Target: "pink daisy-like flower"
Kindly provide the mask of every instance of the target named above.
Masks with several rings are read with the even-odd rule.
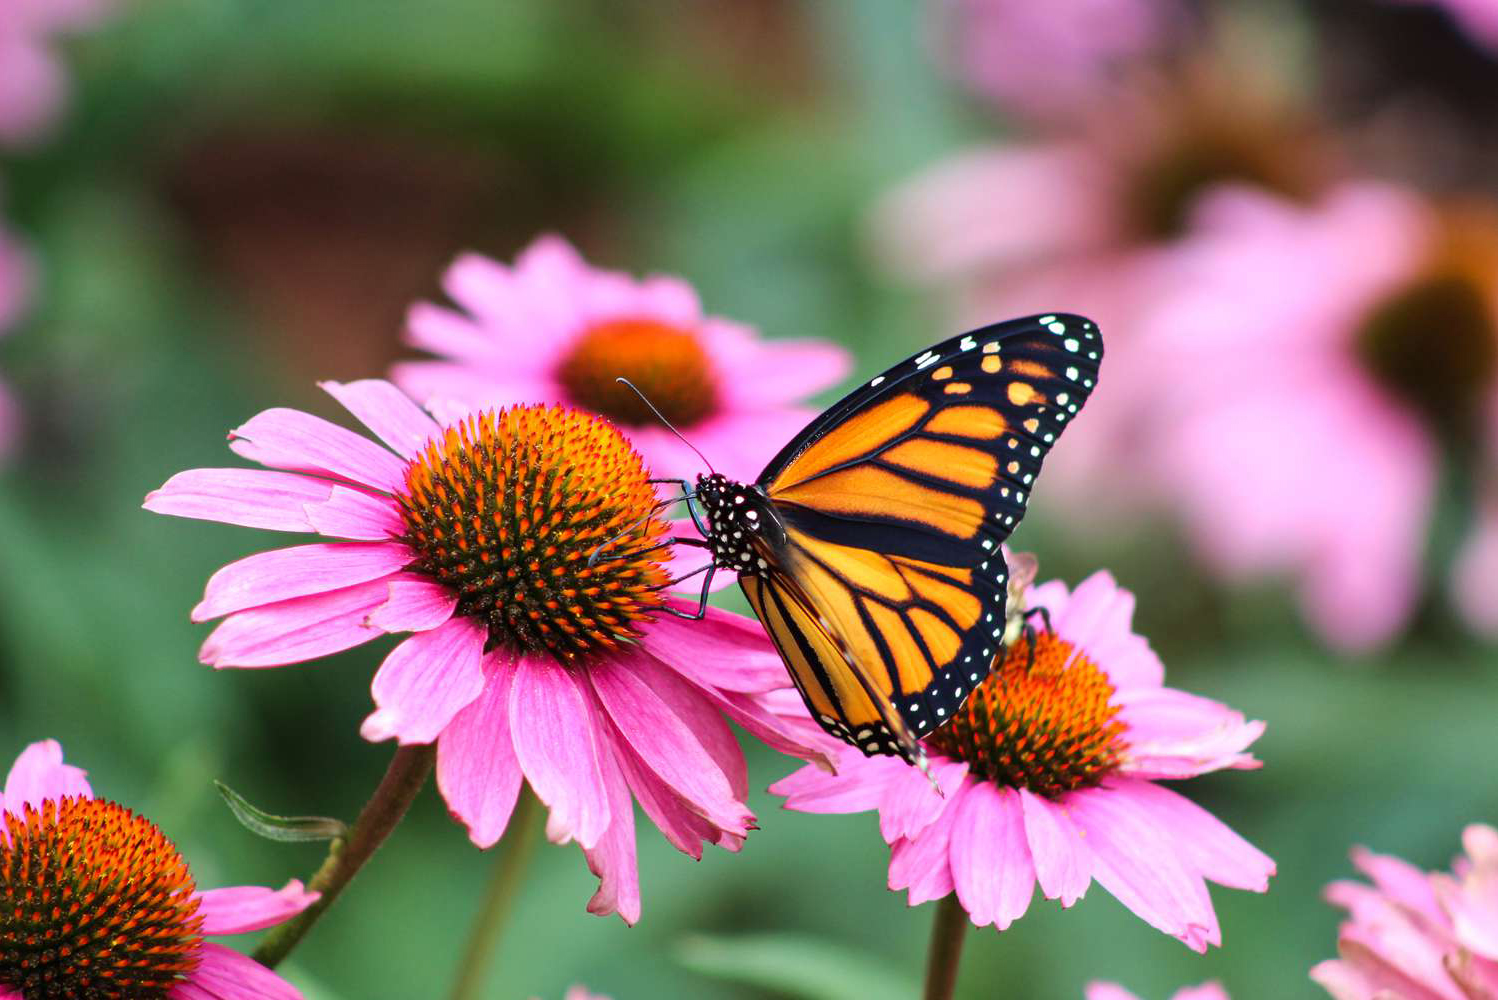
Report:
[[[1325,893],[1329,901],[1348,910],[1350,917],[1339,929],[1338,958],[1315,965],[1310,976],[1338,1000],[1489,1000],[1498,995],[1498,831],[1486,825],[1471,825],[1463,833],[1464,856],[1455,861],[1452,873],[1427,874],[1400,859],[1355,849],[1352,863],[1374,883],[1334,882]]]
[[[1038,632],[1034,645],[1018,640],[947,725],[924,741],[940,795],[921,772],[894,758],[864,758],[855,751],[840,753],[837,776],[805,767],[770,788],[792,809],[809,812],[879,811],[881,833],[892,848],[888,886],[907,891],[911,906],[954,893],[974,924],[1005,929],[1028,910],[1037,881],[1044,895],[1070,907],[1094,879],[1145,921],[1201,952],[1222,938],[1205,882],[1262,892],[1274,870],[1273,862],[1204,810],[1158,783],[1221,769],[1259,766],[1246,750],[1264,728],[1218,703],[1163,686],[1163,667],[1144,638],[1131,631],[1134,597],[1100,571],[1071,591],[1056,580],[1031,588],[1029,607],[1047,609],[1054,631]]]
[[[1444,213],[1408,191],[1384,185],[1362,184],[1341,187],[1322,204],[1308,210],[1250,191],[1224,192],[1206,206],[1192,252],[1179,260],[1178,291],[1150,320],[1159,418],[1156,435],[1161,475],[1197,543],[1213,564],[1230,577],[1287,572],[1297,580],[1305,616],[1329,641],[1346,648],[1369,648],[1387,640],[1403,626],[1418,598],[1422,558],[1443,446],[1458,457],[1474,452],[1498,395],[1498,212],[1470,205]]]
[[[961,324],[978,326],[999,317],[1053,309],[1056,301],[1095,320],[1108,336],[1110,374],[1088,402],[1094,431],[1053,455],[1047,465],[1048,497],[1086,513],[1080,524],[1109,524],[1097,514],[1129,514],[1159,502],[1159,484],[1148,474],[1158,383],[1156,360],[1141,342],[1148,315],[1174,292],[1172,264],[1202,196],[1226,183],[1248,183],[1295,197],[1309,197],[1319,188],[1333,158],[1303,115],[1254,77],[1232,78],[1221,60],[1185,68],[1161,86],[1122,87],[1070,136],[981,146],[946,159],[892,191],[881,201],[872,218],[872,238],[887,267],[902,278],[951,293]]]
[[[1093,982],[1088,985],[1085,992],[1085,1000],[1140,1000],[1135,994],[1114,983],[1106,982]],[[1205,983],[1195,987],[1184,988],[1173,994],[1171,1000],[1229,1000],[1229,996],[1218,983]]]
[[[943,0],[937,7],[937,31],[953,72],[972,90],[1006,108],[1037,119],[1072,113],[1105,96],[1132,64],[1159,50],[1182,13],[1171,0],[1081,0],[1051,4],[1014,0]]]
[[[112,5],[110,0],[6,0],[0,7],[0,145],[17,145],[33,141],[41,137],[57,116],[67,96],[68,86],[64,70],[51,48],[56,35],[92,28]]]
[[[523,252],[512,268],[478,255],[461,256],[444,275],[444,289],[462,311],[422,302],[410,310],[408,342],[444,359],[396,364],[392,378],[410,394],[445,419],[475,409],[526,402],[555,402],[603,415],[623,429],[657,475],[690,478],[701,472],[701,460],[657,419],[636,393],[614,380],[624,376],[725,474],[753,480],[776,451],[816,414],[799,401],[838,382],[850,367],[845,350],[817,341],[761,341],[750,327],[704,313],[696,292],[681,278],[655,275],[638,281],[623,273],[591,268],[563,238],[545,235]]]
[[[160,997],[169,1000],[301,1000],[297,988],[244,955],[204,938],[252,932],[286,922],[318,899],[295,879],[280,890],[248,886],[199,891],[182,855],[152,822],[120,805],[94,796],[83,770],[63,763],[61,745],[50,740],[28,745],[10,769],[0,803],[5,827],[0,833],[0,892],[6,900],[7,933],[0,940],[0,1000],[22,1000],[45,996],[109,996]],[[74,909],[58,908],[58,900],[74,899]]]
[[[724,717],[783,752],[815,757],[763,703],[763,695],[790,683],[784,667],[756,622],[711,608],[701,622],[667,614],[696,607],[667,594],[672,577],[706,565],[707,554],[693,548],[672,560],[650,475],[619,431],[599,417],[559,407],[521,407],[472,415],[444,427],[388,382],[374,380],[323,386],[389,447],[305,413],[284,409],[263,412],[230,434],[235,452],[278,471],[205,469],[180,473],[145,499],[153,511],[338,540],[254,554],[215,573],[192,619],[225,619],[206,640],[199,656],[215,667],[269,667],[311,660],[393,633],[413,633],[386,657],[371,686],[376,708],[360,730],[367,740],[436,745],[438,788],[477,846],[490,847],[503,835],[523,779],[550,809],[548,836],[557,843],[577,840],[602,884],[588,909],[634,922],[640,911],[632,795],[676,848],[699,858],[704,840],[736,851],[753,825],[744,757]]]

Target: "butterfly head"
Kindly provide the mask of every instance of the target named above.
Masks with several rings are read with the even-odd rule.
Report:
[[[778,530],[777,521],[764,493],[756,487],[732,480],[721,474],[699,475],[696,484],[696,494],[705,512],[709,529],[708,540],[715,563],[721,567],[743,573],[761,572],[768,568],[765,554],[767,533]]]

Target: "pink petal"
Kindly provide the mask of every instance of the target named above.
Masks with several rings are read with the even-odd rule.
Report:
[[[383,634],[365,624],[369,615],[389,598],[388,581],[376,580],[339,591],[288,600],[236,613],[224,620],[205,641],[199,653],[200,661],[216,667],[270,667],[309,660],[357,646]]]
[[[1129,750],[1123,768],[1126,773],[1145,778],[1184,778],[1224,768],[1252,769],[1260,766],[1256,758],[1244,751],[1264,732],[1263,722],[1249,722],[1239,713],[1215,701],[1170,688],[1120,689],[1115,699],[1121,706],[1118,717],[1128,728]]]
[[[1354,866],[1369,877],[1388,900],[1415,911],[1436,926],[1445,926],[1446,918],[1429,879],[1425,872],[1396,857],[1375,854],[1361,847],[1354,847],[1350,853]]]
[[[650,624],[648,641],[652,655],[700,686],[755,693],[787,687],[790,681],[787,669],[758,621],[711,607],[702,621],[689,621],[663,615]],[[681,610],[694,610],[696,606],[674,599],[671,605]]]
[[[752,350],[724,370],[732,375],[724,382],[724,391],[732,397],[737,405],[759,409],[803,400],[839,383],[851,370],[851,357],[844,348],[828,342],[797,340],[780,341],[756,341]],[[713,333],[711,321],[705,325],[704,335],[710,338]]]
[[[486,628],[468,618],[454,618],[436,629],[417,633],[400,644],[386,658],[373,679],[372,694],[377,708],[361,725],[361,736],[374,743],[396,737],[401,745],[432,743],[462,709],[474,701],[484,689],[483,650],[487,634]]]
[[[1021,801],[1025,832],[1039,883],[1046,898],[1061,900],[1062,907],[1069,907],[1084,895],[1092,879],[1090,852],[1082,833],[1064,809],[1021,788],[1018,793]]]
[[[446,308],[420,302],[409,309],[406,325],[406,343],[437,355],[467,361],[494,360],[498,346],[485,329],[462,314]],[[428,363],[420,362],[406,367],[407,371]]]
[[[698,687],[700,691],[721,711],[753,737],[778,752],[810,761],[825,771],[832,771],[831,750],[823,749],[832,743],[809,718],[789,719],[765,706],[769,695],[757,696]]]
[[[943,897],[954,891],[953,876],[949,859],[949,847],[952,824],[949,818],[942,818],[913,840],[901,840],[892,845],[888,881],[889,888],[894,891],[908,890],[908,905],[913,906]]]
[[[951,836],[950,865],[959,900],[977,927],[992,924],[1001,932],[1026,912],[1034,893],[1036,874],[1027,840],[1021,804],[1015,789],[1000,789],[985,780],[967,784],[958,795]]]
[[[1220,984],[1214,983],[1205,983],[1198,986],[1186,988],[1178,991],[1171,1000],[1230,1000],[1228,994]]]
[[[199,893],[198,913],[203,919],[202,933],[209,935],[230,935],[252,932],[282,923],[303,911],[320,897],[319,893],[306,891],[300,880],[293,880],[279,890],[255,886],[221,888]]]
[[[1133,595],[1119,586],[1108,571],[1097,571],[1079,584],[1061,610],[1052,609],[1052,623],[1058,634],[1081,649],[1108,674],[1111,681],[1119,688],[1156,687],[1163,683],[1164,667],[1146,640],[1132,631],[1132,619],[1135,603]],[[1032,607],[1040,603],[1040,596],[1046,592],[1037,587],[1031,591]]]
[[[406,463],[395,455],[356,433],[304,412],[282,407],[262,412],[231,433],[231,448],[241,456],[272,468],[337,477],[394,494],[404,489]]]
[[[511,737],[509,706],[515,664],[507,657],[494,652],[485,659],[485,685],[481,694],[455,716],[438,738],[437,784],[452,814],[467,828],[471,841],[482,850],[491,847],[502,838],[516,803],[523,777]]]
[[[966,763],[942,757],[933,757],[928,764],[936,785],[918,770],[895,758],[889,758],[891,775],[879,806],[881,834],[889,844],[901,839],[912,839],[933,822],[950,806],[955,804],[962,791],[968,768]]]
[[[1135,994],[1113,983],[1101,982],[1091,982],[1085,987],[1084,996],[1086,1000],[1141,1000]]]
[[[188,981],[175,986],[169,995],[175,1000],[304,1000],[300,991],[268,969],[249,958],[214,942],[204,942],[201,947],[201,962]]]
[[[413,552],[401,543],[319,543],[258,553],[222,567],[208,581],[203,599],[191,612],[193,622],[203,622],[235,612],[295,598],[328,593],[389,576],[412,562]]]
[[[321,502],[305,504],[304,508],[305,520],[318,532],[327,536],[357,540],[380,541],[393,541],[405,533],[405,525],[394,502],[387,498],[375,496],[340,485],[333,485],[330,497]]]
[[[839,767],[840,773],[834,774],[812,765],[805,766],[768,787],[771,794],[785,797],[784,808],[809,813],[840,814],[862,812],[876,809],[884,794],[889,780],[882,769],[872,774],[862,769],[859,761],[851,760],[856,751],[846,754],[849,764]]]
[[[94,798],[83,769],[63,763],[63,750],[57,741],[50,739],[29,744],[17,758],[7,776],[4,792],[3,809],[19,816],[26,805],[38,808],[44,800],[55,800],[67,796],[82,798]]]
[[[747,793],[747,782],[742,755],[727,726],[694,692],[672,682],[672,675],[665,670],[636,670],[635,664],[604,660],[594,663],[587,673],[600,702],[626,742],[658,777],[715,825],[744,835],[753,817],[735,792],[735,783]],[[724,763],[734,772],[733,780],[723,770]],[[643,667],[646,657],[633,658]],[[703,742],[714,745],[711,752]]]
[[[437,628],[452,617],[458,602],[458,597],[445,586],[423,578],[409,575],[398,575],[389,580],[389,599],[369,616],[368,625],[386,632],[418,632]]]
[[[672,846],[696,860],[702,859],[702,842],[727,843],[742,839],[726,833],[704,818],[658,777],[648,765],[637,755],[615,730],[611,735],[615,746],[614,757],[630,789],[642,808]]]
[[[597,846],[610,824],[609,790],[606,786],[590,688],[585,692],[567,668],[535,656],[523,656],[516,669],[509,704],[512,740],[518,761],[537,797],[551,809],[547,833],[554,840],[576,839],[586,850]]]
[[[147,495],[143,503],[145,509],[166,515],[208,520],[275,531],[306,532],[313,530],[304,510],[308,504],[319,504],[329,500],[332,483],[301,475],[250,469],[193,469],[176,474],[161,487]]]
[[[1085,831],[1093,857],[1093,877],[1121,902],[1149,924],[1177,938],[1198,952],[1205,952],[1208,944],[1217,944],[1220,936],[1203,881],[1181,862],[1179,839],[1153,819],[1146,807],[1141,807],[1127,791],[1099,788],[1070,793],[1063,803],[1079,826]]]
[[[598,915],[617,913],[630,926],[639,920],[641,908],[633,807],[628,788],[613,758],[606,757],[601,761],[607,813],[610,818],[607,828],[594,847],[584,846],[584,853],[590,869],[600,880],[599,888],[587,905],[588,912]]]
[[[327,381],[318,384],[399,455],[407,459],[413,459],[440,430],[436,422],[407,396],[389,382],[379,379],[368,379],[347,383]]]
[[[1203,808],[1170,789],[1142,780],[1117,779],[1116,784],[1170,832],[1175,842],[1177,855],[1201,875],[1213,882],[1233,888],[1259,892],[1267,891],[1269,878],[1277,872],[1275,863]]]

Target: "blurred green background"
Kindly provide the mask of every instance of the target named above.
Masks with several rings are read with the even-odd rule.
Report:
[[[235,824],[210,787],[219,777],[272,811],[354,816],[391,754],[357,737],[381,643],[314,665],[215,674],[195,661],[203,629],[186,620],[214,568],[268,544],[248,530],[156,517],[139,510],[143,495],[182,468],[233,464],[223,433],[271,404],[333,413],[312,380],[376,375],[395,357],[405,305],[436,294],[440,269],[461,248],[508,258],[540,231],[559,230],[601,265],[683,273],[713,311],[757,325],[769,336],[826,337],[850,346],[865,374],[952,332],[939,305],[888,284],[870,263],[865,215],[878,193],[986,129],[932,67],[919,5],[897,0],[609,3],[495,0],[149,0],[68,46],[78,88],[67,122],[50,145],[3,161],[6,216],[38,252],[44,280],[30,319],[0,345],[0,363],[29,415],[23,448],[0,478],[0,758],[55,736],[103,794],[151,815],[184,850],[201,884],[277,884],[315,869],[321,849],[260,842]],[[1138,625],[1165,657],[1170,681],[1269,721],[1260,771],[1199,779],[1186,790],[1279,861],[1269,895],[1215,891],[1226,946],[1202,958],[1146,926],[1096,886],[1071,912],[1041,900],[1011,931],[970,935],[959,996],[1080,998],[1084,981],[1115,978],[1146,997],[1215,977],[1237,997],[1318,996],[1305,971],[1334,952],[1339,914],[1318,899],[1357,842],[1437,868],[1450,862],[1463,823],[1498,819],[1495,652],[1435,622],[1376,657],[1350,662],[1321,650],[1278,591],[1224,591],[1206,583],[1169,530],[1079,542],[1047,512],[1042,499],[1014,542],[1041,555],[1043,575],[1073,580],[1105,565],[1139,595]],[[583,912],[595,884],[576,847],[540,850],[497,956],[489,996],[557,997],[575,981],[618,997],[901,997],[919,980],[933,907],[911,910],[885,887],[887,856],[872,816],[820,817],[783,812],[762,792],[751,800],[762,826],[738,857],[717,850],[695,864],[640,827],[644,917],[636,928]],[[315,1000],[429,997],[445,991],[492,860],[474,850],[429,788],[406,824],[296,954],[287,974]],[[761,790],[794,763],[749,745],[752,783]]]

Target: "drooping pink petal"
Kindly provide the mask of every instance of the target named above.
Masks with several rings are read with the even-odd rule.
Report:
[[[1141,919],[1201,952],[1221,939],[1202,878],[1182,864],[1177,838],[1153,820],[1148,811],[1133,803],[1127,795],[1115,794],[1112,789],[1098,788],[1069,793],[1063,802],[1077,824],[1085,831],[1093,857],[1093,877]]]
[[[600,878],[600,887],[588,903],[588,911],[596,915],[608,915],[617,912],[627,924],[633,925],[640,919],[641,905],[633,807],[629,790],[612,755],[601,759],[601,773],[606,799],[608,826],[594,847],[583,846],[590,870]]]
[[[452,814],[466,826],[471,841],[482,850],[493,846],[503,836],[517,800],[523,777],[512,739],[509,712],[511,686],[516,665],[510,657],[497,652],[489,654],[484,663],[485,685],[480,695],[458,713],[437,738],[437,785]]]
[[[695,860],[701,860],[703,842],[726,843],[734,850],[730,837],[695,810],[657,776],[654,772],[633,750],[618,732],[613,729],[614,758],[631,791],[641,807],[671,845]]]
[[[407,459],[414,458],[439,430],[437,423],[407,396],[389,382],[379,379],[368,379],[347,383],[327,381],[318,384],[400,456]]]
[[[772,700],[771,693],[759,696],[698,686],[698,690],[716,707],[753,737],[778,752],[810,761],[825,772],[833,769],[829,738],[824,735],[809,718],[790,718],[772,709],[766,704]]]
[[[1051,899],[1059,899],[1063,907],[1069,907],[1082,897],[1092,880],[1091,852],[1082,833],[1065,810],[1022,788],[1019,793],[1025,832],[1038,881],[1045,896]]]
[[[1416,911],[1435,926],[1444,926],[1446,918],[1427,874],[1413,865],[1393,856],[1375,854],[1362,847],[1354,847],[1351,852],[1351,858],[1355,867],[1371,879],[1379,892],[1400,905]]]
[[[914,840],[901,840],[892,845],[888,881],[889,888],[894,891],[908,890],[908,905],[913,906],[944,897],[954,890],[953,876],[949,859],[949,847],[953,824],[950,816],[944,816]]]
[[[251,469],[190,469],[174,475],[163,486],[147,495],[142,506],[147,510],[167,515],[214,521],[275,531],[308,532],[314,530],[305,513],[306,505],[328,502],[333,486],[330,482],[302,475]]]
[[[203,918],[202,933],[209,935],[229,935],[253,932],[282,923],[306,909],[320,897],[320,893],[307,891],[299,880],[293,879],[279,891],[257,885],[206,890],[198,894],[199,904],[197,912]]]
[[[567,668],[535,656],[522,656],[516,668],[510,697],[509,716],[515,753],[529,783],[539,799],[549,807],[548,835],[554,840],[576,839],[586,850],[597,846],[610,823],[610,803],[601,764],[602,756],[590,699],[594,697],[590,688],[585,692]]]
[[[660,779],[717,826],[744,835],[753,818],[735,793],[735,779],[747,793],[742,756],[727,726],[691,690],[672,684],[670,672],[658,668],[647,673],[615,660],[601,660],[591,665],[586,675],[608,715],[633,750]],[[735,771],[734,780],[725,774],[717,757]],[[649,658],[634,657],[635,661],[644,668]],[[713,744],[714,750],[708,750],[703,741]]]
[[[886,758],[890,775],[879,805],[881,835],[889,844],[901,839],[913,839],[956,803],[968,771],[967,763],[936,756],[929,761],[930,778],[896,758]]]
[[[441,584],[417,576],[399,575],[389,579],[389,599],[373,612],[368,619],[369,626],[388,632],[424,631],[436,628],[451,618],[458,602],[457,595]]]
[[[395,737],[401,745],[432,743],[462,709],[475,700],[484,689],[483,650],[488,631],[472,619],[460,616],[430,631],[416,633],[396,647],[386,658],[374,677],[371,690],[377,709],[361,724],[361,735],[374,743]]]
[[[38,809],[44,800],[55,800],[65,796],[92,798],[93,794],[83,769],[63,763],[63,750],[57,741],[49,739],[29,744],[17,758],[7,776],[3,800],[0,804],[7,811],[20,816],[26,804]]]
[[[784,808],[802,812],[838,814],[869,811],[877,808],[885,792],[886,783],[872,780],[860,773],[842,776],[808,764],[769,786],[770,793],[785,798]]]
[[[783,661],[756,620],[710,607],[702,621],[688,621],[664,615],[656,619],[650,626],[650,646],[652,655],[700,686],[756,693],[787,687],[789,676]],[[672,599],[671,606],[683,611],[695,610],[695,604]]]
[[[405,532],[405,525],[395,504],[387,498],[379,497],[340,485],[333,485],[330,497],[323,501],[304,505],[305,518],[315,531],[326,536],[355,540],[388,541],[395,540]]]
[[[1171,688],[1156,687],[1118,691],[1114,701],[1121,706],[1117,718],[1129,728],[1129,750],[1122,769],[1132,775],[1149,778],[1183,778],[1225,768],[1252,769],[1261,765],[1246,749],[1265,731],[1263,722],[1251,721],[1220,703]]]
[[[216,667],[270,667],[305,661],[347,649],[379,637],[383,633],[365,624],[370,614],[388,599],[389,588],[386,580],[376,580],[336,592],[292,599],[232,614],[221,623],[205,641],[199,652],[200,661]]]
[[[1119,778],[1109,784],[1117,794],[1128,796],[1143,806],[1164,827],[1170,830],[1178,856],[1206,879],[1228,887],[1258,892],[1267,892],[1269,878],[1277,872],[1275,863],[1207,811],[1171,789],[1142,780]]]
[[[204,599],[190,612],[193,622],[208,621],[231,613],[295,598],[328,593],[389,576],[405,567],[415,557],[410,549],[399,543],[319,543],[261,552],[229,564],[214,573],[206,585]]]
[[[450,309],[425,303],[418,303],[409,309],[406,324],[406,342],[412,346],[440,355],[468,362],[479,360],[493,361],[503,346],[503,342],[465,316]],[[405,375],[432,363],[420,362],[405,366]],[[398,369],[397,381],[404,388],[409,388]],[[468,370],[464,365],[450,367]]]
[[[175,1000],[304,1000],[301,992],[273,972],[248,957],[209,940],[201,945],[201,962],[187,981],[174,987],[170,995]]]
[[[972,782],[962,788],[952,822],[950,849],[952,877],[960,901],[976,926],[992,924],[1001,932],[1026,912],[1034,893],[1036,877],[1018,794],[1012,789],[1000,789],[987,782]]]
[[[1084,994],[1085,1000],[1141,1000],[1135,994],[1113,983],[1101,982],[1093,982],[1086,985]]]
[[[274,408],[258,414],[231,433],[231,447],[237,454],[268,467],[319,475],[329,475],[394,494],[403,489],[406,463],[394,454],[359,434],[304,412],[285,408]]]

